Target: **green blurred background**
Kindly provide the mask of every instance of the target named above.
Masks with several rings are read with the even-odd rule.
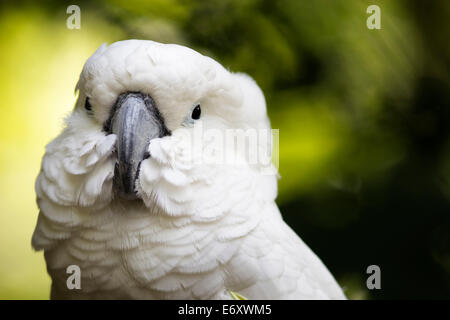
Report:
[[[280,179],[278,203],[285,219],[326,263],[351,299],[450,298],[450,141],[449,137],[450,79],[450,1],[283,0],[277,1],[249,0],[194,1],[188,0],[115,1],[78,1],[2,2],[0,11],[0,299],[48,299],[50,280],[46,273],[43,255],[32,251],[30,241],[38,211],[35,203],[34,182],[46,144],[61,131],[64,117],[72,110],[75,101],[74,87],[84,62],[101,43],[134,38],[187,45],[214,58],[233,71],[245,71],[255,78],[265,92],[273,128],[280,128]],[[372,264],[380,265],[382,290],[366,290],[366,267]],[[366,8],[373,3],[381,7],[381,30],[368,30]],[[68,30],[66,9],[72,3],[81,7],[81,30]]]

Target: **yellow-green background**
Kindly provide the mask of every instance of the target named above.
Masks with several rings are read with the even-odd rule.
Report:
[[[74,88],[84,62],[102,43],[131,38],[149,39],[188,45],[216,59],[234,71],[244,71],[253,76],[265,91],[273,127],[280,129],[280,194],[278,202],[286,219],[327,264],[351,298],[450,298],[448,270],[450,239],[449,203],[450,145],[448,132],[449,86],[449,4],[444,1],[345,1],[248,0],[198,1],[180,0],[116,1],[66,3],[62,1],[14,1],[0,6],[0,299],[47,299],[49,295],[49,279],[42,254],[31,251],[30,241],[38,211],[35,201],[34,185],[45,146],[62,129],[64,117],[72,110],[75,101]],[[376,292],[365,290],[365,268],[371,264],[380,264],[383,272],[383,290]],[[376,3],[381,7],[382,30],[366,29],[366,6]],[[70,3],[81,6],[81,30],[66,29],[66,8]]]

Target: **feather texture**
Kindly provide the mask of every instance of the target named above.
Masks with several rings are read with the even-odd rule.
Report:
[[[339,299],[346,298],[330,273],[318,258],[284,222],[275,203],[277,188],[276,175],[263,175],[256,165],[251,165],[238,153],[233,163],[219,163],[203,159],[205,149],[228,153],[237,153],[227,146],[218,146],[205,136],[194,145],[186,141],[198,126],[223,130],[231,128],[270,128],[265,109],[264,97],[255,83],[248,76],[230,73],[213,60],[184,47],[132,40],[101,47],[86,63],[77,86],[80,91],[80,99],[63,132],[48,145],[36,183],[37,199],[40,211],[32,242],[34,249],[44,250],[49,273],[52,278],[52,298],[165,299],[231,299],[234,292],[251,299]],[[154,97],[172,135],[151,140],[148,149],[150,157],[141,163],[136,190],[142,200],[128,201],[114,196],[113,185],[116,135],[103,132],[102,127],[117,96],[125,91],[141,91],[149,93]],[[183,127],[183,120],[193,103],[200,99],[206,115],[190,127]],[[81,268],[81,290],[68,290],[66,286],[66,267],[73,264]],[[83,112],[82,103],[86,96],[90,97],[94,115]]]

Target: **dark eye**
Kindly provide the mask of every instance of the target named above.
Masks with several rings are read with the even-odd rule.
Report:
[[[92,112],[92,107],[89,101],[89,98],[86,98],[85,104],[85,108],[88,112]]]
[[[193,109],[192,113],[191,118],[195,120],[198,120],[200,118],[201,114],[201,109],[199,104]]]

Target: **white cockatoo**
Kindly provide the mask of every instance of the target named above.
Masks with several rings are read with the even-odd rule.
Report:
[[[220,135],[234,131],[245,132],[270,130],[264,96],[257,84],[247,75],[228,71],[214,60],[183,46],[139,40],[129,40],[101,46],[86,62],[77,85],[78,99],[62,133],[47,146],[36,185],[37,200],[40,212],[31,245],[37,250],[44,250],[48,271],[52,279],[51,297],[57,299],[229,299],[237,294],[250,299],[345,299],[343,292],[323,263],[291,229],[283,220],[275,202],[277,191],[277,175],[262,169],[260,160],[251,162],[245,154],[248,148],[235,148],[232,143],[218,143]],[[68,266],[78,265],[80,272],[80,289],[67,286]],[[271,141],[257,142],[258,151],[271,152]],[[200,128],[203,133],[196,141],[186,138]],[[234,161],[218,161],[217,154],[225,154]]]

